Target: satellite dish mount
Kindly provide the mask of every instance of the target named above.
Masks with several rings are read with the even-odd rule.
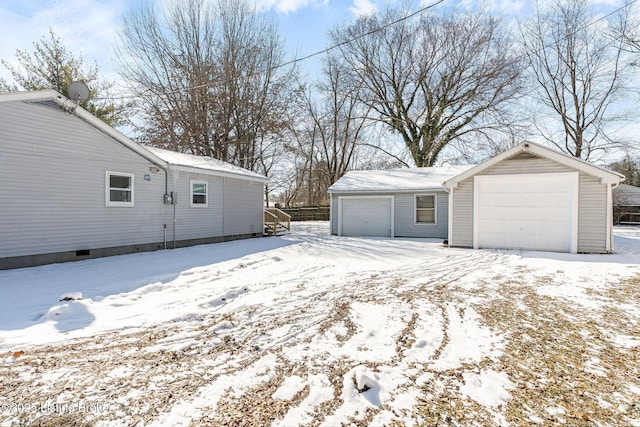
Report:
[[[89,98],[90,93],[89,89],[85,83],[76,81],[71,83],[68,87],[67,92],[69,97],[75,104],[76,109],[80,102],[83,102]]]

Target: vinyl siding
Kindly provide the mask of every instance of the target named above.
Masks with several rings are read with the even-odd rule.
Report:
[[[452,235],[448,237],[450,246],[467,247],[473,247],[473,176],[471,178],[461,181],[453,191],[452,222]]]
[[[582,173],[579,178],[580,182],[578,229],[578,252],[593,253],[602,253],[606,251],[607,229],[606,225],[607,217],[607,190],[606,185],[601,184],[598,178]]]
[[[264,231],[264,184],[256,182],[225,177],[223,184],[224,197],[223,198],[223,228],[225,236],[243,235],[256,233],[262,235]]]
[[[170,220],[170,209],[163,204],[164,184],[164,171],[152,175],[148,170],[153,164],[76,117],[49,103],[8,102],[0,105],[0,157],[2,161],[0,173],[0,198],[2,205],[0,212],[0,258],[27,255],[157,242],[162,242],[164,224]],[[134,207],[106,207],[106,170],[134,174]],[[151,180],[145,182],[143,174],[150,174]]]
[[[395,218],[395,237],[415,237],[438,238],[446,239],[448,232],[448,194],[443,191],[435,192],[429,191],[414,193],[401,193],[395,194],[395,206],[394,210]],[[436,195],[436,224],[415,224],[415,204],[414,199],[416,194],[432,194]]]
[[[153,163],[72,114],[65,112],[52,102],[16,102],[0,102],[0,243],[0,259],[108,248],[126,247],[135,252],[137,245],[147,245],[146,249],[161,249],[165,234],[169,244],[174,238],[174,211],[176,220],[175,240],[183,241],[249,234],[262,235],[263,184],[246,180],[225,178],[211,173],[194,173],[171,167],[167,179],[168,190],[176,194],[177,205],[164,205],[165,171],[150,172]],[[134,207],[106,207],[106,175],[107,171],[134,174]],[[208,208],[190,208],[190,183],[192,179],[208,182]]]
[[[600,253],[606,251],[606,185],[600,183],[598,179],[580,171],[578,226],[578,252]],[[450,241],[451,246],[468,247],[473,247],[473,176],[461,181],[453,191],[452,235]],[[551,160],[523,153],[501,162],[483,171],[478,175],[498,175],[540,173],[574,172],[574,169]]]
[[[176,241],[223,236],[223,178],[210,175],[179,170],[173,172],[176,200]],[[191,180],[208,182],[207,193],[207,206],[191,207]]]
[[[338,194],[331,194],[330,215],[330,235],[338,235]]]
[[[367,196],[371,197],[390,196],[394,196],[394,231],[395,237],[447,238],[448,226],[448,194],[443,191],[422,191],[414,193],[362,193],[362,192],[331,194],[332,201],[330,219],[331,234],[338,235],[338,196]],[[437,218],[436,225],[424,224],[415,224],[415,210],[414,200],[415,194],[435,194],[437,206]]]

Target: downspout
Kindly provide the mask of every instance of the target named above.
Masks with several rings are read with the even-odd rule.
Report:
[[[171,248],[175,249],[176,247],[176,236],[177,214],[176,210],[177,204],[177,184],[176,180],[177,178],[177,174],[174,174],[173,179],[173,187],[175,191],[174,191],[172,203],[173,201],[173,247]]]
[[[453,245],[452,236],[453,238],[453,199],[454,187],[448,188],[444,185],[444,189],[448,194],[448,219],[447,242],[447,246],[452,247]]]
[[[163,249],[166,250],[167,248],[167,238],[166,233],[167,223],[163,224]],[[162,168],[165,174],[165,193],[164,191],[165,196],[165,198],[168,193],[168,170]]]
[[[333,225],[335,218],[335,217],[333,214],[333,195],[331,191],[329,191],[330,201],[330,209],[329,213],[330,219],[330,231],[329,235],[333,235]]]
[[[613,205],[612,190],[618,186],[619,186],[619,182],[615,184],[607,184],[607,212],[606,216],[607,218],[606,231],[607,229],[606,252],[608,253],[613,252]]]

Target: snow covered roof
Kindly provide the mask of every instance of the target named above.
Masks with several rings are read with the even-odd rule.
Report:
[[[472,167],[470,164],[465,166],[452,166],[396,169],[382,170],[351,171],[347,173],[329,188],[329,193],[342,192],[392,192],[415,191],[439,189],[443,189],[443,182],[463,172]]]
[[[636,187],[631,185],[625,184],[621,184],[613,189],[614,201],[614,205],[627,206],[640,206],[640,187]]]
[[[259,174],[231,164],[223,161],[207,157],[181,153],[158,148],[145,146],[144,148],[171,165],[199,169],[205,171],[209,171],[216,172],[223,175],[234,175],[238,177],[266,182],[269,179]]]

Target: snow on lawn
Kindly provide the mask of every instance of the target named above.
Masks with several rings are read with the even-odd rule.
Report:
[[[444,248],[439,240],[417,239],[353,238],[329,236],[328,223],[294,223],[293,233],[282,237],[255,239],[0,272],[0,418],[2,426],[48,419],[69,424],[80,421],[105,426],[130,425],[335,425],[354,423],[377,425],[454,424],[507,425],[518,420],[545,423],[593,419],[611,425],[615,421],[640,424],[639,381],[637,376],[640,321],[640,227],[616,228],[615,255],[584,255]],[[557,399],[549,393],[537,400],[541,388],[580,387],[581,381],[593,386],[589,393]],[[611,390],[611,378],[627,378]]]

